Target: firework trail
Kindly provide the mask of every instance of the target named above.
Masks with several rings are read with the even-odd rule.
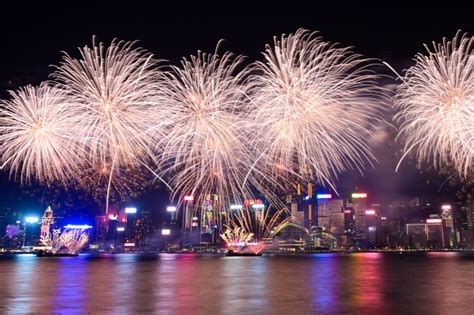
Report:
[[[274,46],[267,45],[263,54],[265,61],[255,63],[253,74],[247,79],[252,110],[249,117],[254,124],[248,136],[252,141],[252,146],[259,154],[251,169],[271,175],[262,178],[272,178],[273,182],[289,182],[317,180],[334,188],[333,182],[339,173],[347,169],[355,168],[361,172],[365,164],[375,160],[367,145],[367,139],[373,135],[369,127],[372,123],[380,121],[378,111],[385,97],[381,88],[377,87],[375,80],[377,76],[367,69],[368,60],[354,53],[348,48],[340,48],[301,28],[294,34],[275,39]]]
[[[0,156],[2,167],[8,166],[11,176],[18,178],[21,183],[30,183],[33,179],[43,183],[49,183],[58,181],[64,184],[68,182],[73,175],[77,174],[80,170],[84,155],[84,152],[78,142],[76,136],[79,131],[77,127],[80,121],[81,110],[70,102],[64,91],[44,83],[37,87],[27,86],[16,92],[10,92],[11,99],[0,103]]]
[[[155,108],[161,104],[157,85],[159,74],[158,61],[152,58],[151,54],[139,48],[134,48],[134,43],[114,40],[108,48],[101,43],[79,49],[82,59],[76,59],[66,54],[53,76],[60,88],[66,91],[71,99],[82,112],[80,116],[80,137],[88,154],[88,160],[93,165],[110,164],[110,174],[107,192],[106,213],[108,209],[108,201],[114,169],[124,166],[143,164],[149,154],[148,149],[154,135],[158,132],[160,124],[155,115]]]
[[[251,196],[248,186],[241,187],[248,168],[252,160],[252,154],[247,149],[243,130],[248,127],[241,119],[242,112],[244,112],[245,94],[241,84],[246,71],[237,71],[243,60],[243,56],[235,56],[228,52],[221,55],[198,52],[198,56],[192,56],[188,59],[184,58],[181,63],[181,67],[173,66],[165,75],[162,86],[168,104],[166,114],[159,115],[167,118],[166,136],[160,144],[161,153],[158,157],[163,176],[171,177],[170,183],[175,190],[173,197],[180,205],[185,195],[194,195],[196,204],[201,205],[205,196],[209,194],[218,195],[219,213],[227,210],[230,204]]]
[[[261,241],[262,239],[271,237],[275,231],[279,230],[280,228],[291,220],[286,209],[281,209],[277,211],[273,212],[270,206],[262,209],[254,209],[250,206],[247,206],[230,214],[228,229],[232,231],[238,229],[246,233],[251,233],[253,237],[252,239],[256,241]]]
[[[444,39],[442,44],[433,43],[432,49],[425,45],[428,55],[418,54],[415,58],[416,64],[407,71],[395,97],[394,102],[399,111],[395,118],[400,124],[398,138],[405,139],[405,153],[400,160],[397,169],[405,157],[409,152],[414,151],[419,164],[431,161],[436,169],[446,165],[452,165],[460,176],[467,177],[472,173],[474,162],[474,70],[473,37],[459,32],[452,41]]]

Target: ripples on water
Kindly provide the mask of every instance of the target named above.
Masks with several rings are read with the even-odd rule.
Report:
[[[461,258],[458,253],[440,253],[410,254],[401,259],[398,254],[378,253],[359,253],[346,255],[334,254],[322,254],[295,256],[231,257],[193,254],[162,254],[155,259],[146,259],[130,254],[109,256],[105,258],[93,258],[89,256],[41,258],[30,255],[22,255],[6,259],[0,257],[0,314],[51,313],[63,314],[86,313],[134,314],[138,313],[171,314],[271,313],[277,314],[334,313],[352,312],[359,313],[424,313],[469,314],[474,311],[474,259]]]

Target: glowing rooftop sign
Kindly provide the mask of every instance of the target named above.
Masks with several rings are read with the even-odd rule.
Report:
[[[230,208],[232,210],[241,210],[243,207],[243,205],[239,204],[233,204],[235,205],[231,205]]]
[[[367,193],[352,193],[352,195],[351,195],[353,199],[358,199],[367,198]]]
[[[374,210],[366,210],[365,213],[367,215],[375,215],[376,213],[376,211]]]
[[[170,229],[162,229],[162,230],[161,234],[164,235],[170,235],[171,231]]]
[[[251,208],[258,209],[263,209],[265,207],[264,204],[255,204],[251,206],[253,207]]]
[[[133,214],[137,213],[137,209],[134,207],[129,207],[125,208],[125,213],[129,214]]]
[[[108,220],[117,220],[118,218],[118,216],[112,214],[111,215],[110,214],[108,218],[110,219]]]
[[[167,208],[167,212],[176,212],[177,209],[176,206],[168,206]]]
[[[317,194],[316,197],[318,199],[330,199],[332,198],[332,194]]]
[[[25,220],[26,223],[36,223],[40,220],[39,219],[38,217],[28,216],[30,217],[26,217]]]
[[[115,229],[119,232],[121,232],[125,231],[125,228],[123,227],[117,227],[117,229]]]
[[[442,210],[450,210],[451,208],[451,206],[449,205],[442,205],[441,209],[442,207]]]
[[[442,219],[437,218],[435,219],[428,219],[427,218],[426,223],[442,223]]]
[[[193,201],[194,199],[195,198],[191,195],[186,195],[185,197],[184,195],[184,200],[187,201]]]
[[[69,224],[63,227],[66,229],[88,229],[92,228],[92,226],[84,224],[85,225],[79,225]]]

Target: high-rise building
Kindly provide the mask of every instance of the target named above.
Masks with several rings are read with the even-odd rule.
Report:
[[[53,225],[55,223],[53,210],[52,210],[50,206],[48,206],[46,210],[45,210],[42,218],[41,219],[41,236],[44,237],[50,234],[50,229],[52,224]]]
[[[337,220],[338,227],[338,231],[342,232],[344,229],[344,225],[343,221],[344,217],[343,213],[344,205],[343,199],[318,199],[317,215],[318,219],[318,225],[329,231],[331,230],[331,220]]]
[[[151,237],[154,232],[154,228],[152,219],[150,211],[149,211],[145,209],[141,209],[139,217],[137,220],[136,230],[136,234],[137,246],[142,247],[146,247],[148,243],[149,238]]]
[[[435,218],[433,217],[426,220],[426,223],[411,223],[406,225],[407,229],[407,234],[410,247],[418,249],[422,248],[437,249],[445,248],[447,246],[446,241],[446,233],[444,223],[441,218]]]

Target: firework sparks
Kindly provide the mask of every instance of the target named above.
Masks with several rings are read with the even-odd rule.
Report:
[[[334,179],[338,173],[349,168],[355,168],[362,172],[364,165],[374,159],[366,141],[372,134],[369,128],[369,121],[378,120],[378,110],[384,97],[382,91],[375,83],[376,75],[367,70],[367,60],[345,48],[340,48],[323,40],[304,30],[299,30],[294,34],[275,39],[274,46],[268,46],[263,54],[266,61],[256,63],[254,73],[248,79],[251,103],[253,109],[249,117],[256,123],[248,136],[253,140],[253,146],[257,152],[261,152],[254,167],[262,172],[271,172],[270,178],[277,178],[294,181],[318,179],[320,183],[332,185]]]
[[[43,83],[38,87],[28,86],[16,92],[10,92],[11,100],[3,101],[0,110],[0,140],[2,168],[8,165],[11,176],[18,177],[21,183],[28,183],[33,179],[42,182],[52,182],[57,181],[65,183],[75,174],[79,172],[84,153],[81,149],[76,138],[78,122],[81,113],[80,109],[72,105],[63,91]]]
[[[109,179],[112,176],[109,198],[111,204],[118,203],[130,200],[138,196],[151,186],[152,181],[151,174],[142,168],[129,166],[116,167],[111,175],[111,164],[104,163],[97,166],[90,166],[83,169],[81,175],[77,179],[75,183],[79,191],[83,190],[92,196],[96,203],[102,205],[107,201],[103,198],[106,196]]]
[[[254,235],[255,234],[246,232],[240,227],[234,226],[233,228],[229,227],[227,227],[224,233],[220,234],[221,238],[230,246],[237,243],[247,243],[252,241]]]
[[[107,197],[110,191],[112,176],[115,168],[143,163],[143,159],[148,156],[148,146],[152,139],[152,133],[156,134],[160,124],[156,122],[155,109],[160,103],[157,85],[159,73],[157,69],[157,61],[153,59],[151,54],[141,49],[133,47],[134,43],[113,41],[106,49],[102,43],[90,47],[79,48],[82,59],[76,59],[66,54],[62,62],[53,76],[57,81],[59,87],[67,92],[69,97],[75,102],[77,107],[82,109],[79,136],[83,142],[89,154],[89,161],[94,165],[100,165],[106,163],[111,163]],[[108,201],[106,207],[106,213],[108,208]]]
[[[282,226],[290,221],[291,217],[286,215],[288,214],[286,209],[279,210],[273,213],[270,207],[259,209],[254,209],[250,207],[243,207],[243,208],[231,214],[229,226],[234,230],[238,228],[247,233],[252,233],[254,241],[261,241],[262,239],[271,237],[274,231],[279,229]]]
[[[462,36],[459,32],[452,41],[444,40],[442,44],[434,44],[433,50],[426,46],[428,55],[418,54],[415,59],[417,63],[407,71],[402,83],[398,89],[395,99],[395,104],[399,109],[396,119],[400,124],[399,138],[405,138],[405,153],[400,160],[398,167],[404,158],[410,151],[414,150],[419,164],[426,162],[432,162],[437,169],[446,164],[453,165],[459,175],[467,176],[472,172],[474,161],[474,73],[473,37],[466,34]]]
[[[167,73],[164,80],[163,89],[169,104],[166,117],[169,124],[166,137],[161,145],[163,152],[160,157],[162,173],[171,177],[170,183],[175,189],[173,196],[180,203],[188,193],[196,197],[195,204],[202,204],[204,197],[209,194],[218,195],[219,205],[226,208],[227,205],[251,195],[247,187],[240,187],[244,180],[246,168],[252,158],[245,145],[242,129],[248,127],[241,122],[239,115],[245,97],[241,84],[245,71],[240,72],[236,69],[243,60],[241,56],[234,57],[231,53],[225,53],[221,56],[214,54],[207,54],[199,52],[197,56],[193,56],[189,59],[184,58],[180,67],[172,66],[171,71]]]

